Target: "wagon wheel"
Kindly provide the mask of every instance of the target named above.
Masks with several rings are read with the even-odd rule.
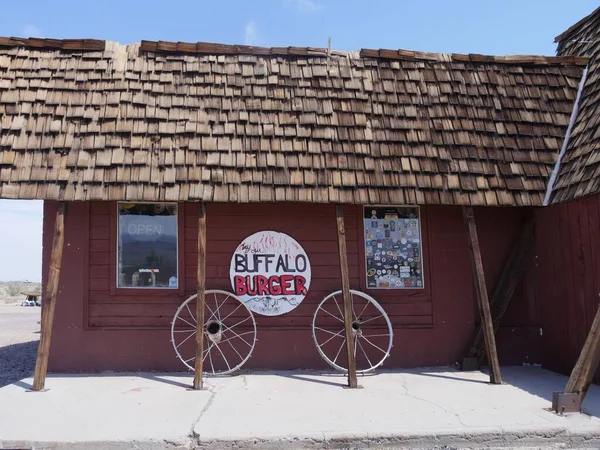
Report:
[[[389,357],[393,339],[393,332],[389,318],[381,306],[370,296],[360,291],[350,290],[352,309],[352,333],[354,341],[354,351],[357,367],[357,373],[364,374],[372,371],[382,365],[385,359]],[[318,306],[314,314],[312,327],[313,339],[318,351],[321,356],[330,366],[339,371],[346,372],[348,367],[345,335],[342,291],[336,291],[324,298]]]
[[[206,290],[205,295],[205,314],[203,360],[203,372],[209,375],[223,375],[230,374],[241,368],[250,357],[256,341],[256,324],[252,312],[233,294],[220,290]],[[197,296],[195,293],[179,306],[176,312],[171,325],[171,341],[177,356],[189,370],[194,370],[196,350],[196,318]]]

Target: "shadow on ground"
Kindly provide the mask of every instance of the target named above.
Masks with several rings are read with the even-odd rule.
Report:
[[[548,409],[551,405],[553,392],[561,392],[565,388],[568,378],[567,376],[538,368],[533,368],[529,371],[527,367],[512,366],[502,366],[501,369],[503,384],[511,385],[528,393],[544,399],[548,402]],[[592,385],[584,401],[582,408],[585,413],[591,416],[600,417],[600,390],[597,385]],[[488,384],[486,381],[470,379],[460,374],[464,373],[460,371],[438,373],[438,369],[432,369],[428,370],[414,370],[421,376],[463,381],[469,383],[479,383]],[[543,371],[547,375],[543,377],[539,376]]]
[[[0,348],[0,388],[15,383],[24,378],[31,377],[34,372],[36,356],[39,341],[33,341],[8,345]]]

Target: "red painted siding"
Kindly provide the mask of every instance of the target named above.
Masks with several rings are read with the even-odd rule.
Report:
[[[598,306],[598,298],[600,294],[600,221],[600,196],[594,195],[583,199],[538,210],[537,215],[537,279],[543,336],[542,343],[542,361],[544,366],[552,370],[567,374],[572,370],[585,341]],[[599,373],[595,378],[600,381]]]
[[[180,205],[180,278],[183,282],[179,291],[136,291],[115,289],[116,204],[104,202],[70,204],[67,218],[65,253],[52,347],[51,370],[180,370],[183,366],[176,360],[169,341],[169,323],[178,305],[196,290],[197,236],[198,204],[190,203]],[[287,315],[275,317],[256,316],[259,340],[247,368],[324,368],[311,342],[310,320],[317,304],[325,295],[340,288],[334,205],[282,204],[252,204],[248,205],[208,204],[207,209],[207,287],[230,290],[229,269],[231,254],[242,239],[259,230],[270,229],[285,232],[299,241],[309,256],[314,271],[309,294],[300,306]],[[386,363],[386,367],[407,367],[450,364],[458,362],[473,332],[476,314],[466,231],[460,207],[421,207],[425,280],[425,289],[405,291],[367,291],[379,301],[390,316],[394,327],[395,339],[392,356]],[[518,288],[503,328],[499,332],[500,355],[504,363],[537,362],[539,327],[535,301],[535,284],[526,279]],[[478,208],[476,215],[489,291],[493,288],[526,211],[522,209]],[[362,208],[348,205],[345,209],[348,255],[352,288],[364,290],[364,256],[362,244]],[[46,202],[44,267],[46,272],[51,241],[55,203]]]

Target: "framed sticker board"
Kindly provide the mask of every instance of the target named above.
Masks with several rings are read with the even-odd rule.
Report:
[[[364,211],[364,232],[366,283],[368,289],[420,289],[424,287],[420,217],[418,207],[395,207],[365,206]]]

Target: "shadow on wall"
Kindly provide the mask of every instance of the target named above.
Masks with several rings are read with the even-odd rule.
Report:
[[[30,342],[14,344],[2,347],[0,347],[0,388],[18,382],[24,378],[32,377],[34,372],[38,345],[39,341],[35,340]],[[25,387],[29,389],[30,385]]]

